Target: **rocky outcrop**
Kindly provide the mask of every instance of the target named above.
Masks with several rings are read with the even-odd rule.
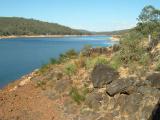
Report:
[[[152,87],[159,88],[160,88],[160,73],[154,73],[147,77],[147,81],[148,79],[151,83]]]
[[[129,87],[133,85],[133,81],[128,79],[119,79],[112,82],[112,83],[107,86],[107,93],[111,96],[112,96],[118,93],[127,92],[127,89],[129,89]]]
[[[93,85],[95,88],[99,88],[103,87],[103,85],[107,84],[118,78],[119,76],[118,72],[117,72],[112,68],[106,65],[100,64],[99,64],[95,66],[91,74],[91,78]]]
[[[91,109],[95,109],[104,114],[99,117],[100,120],[106,120],[104,119],[108,118],[111,120],[159,120],[160,116],[160,107],[159,103],[160,93],[160,73],[154,73],[146,78],[146,80],[137,80],[136,78],[132,78],[118,79],[118,75],[114,70],[108,69],[108,67],[102,65],[98,65],[93,69],[92,74],[92,83],[96,90],[102,92],[98,92],[102,94],[102,99],[98,99],[94,96],[97,96],[97,93],[94,92],[90,93],[91,95],[87,97],[88,104],[85,104]],[[104,91],[104,87],[102,88],[103,85],[106,85],[106,89]],[[106,116],[107,113],[107,118]]]

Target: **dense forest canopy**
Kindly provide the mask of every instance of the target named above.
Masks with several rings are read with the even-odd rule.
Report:
[[[83,32],[78,30],[72,29],[68,27],[64,26],[54,23],[43,22],[38,20],[30,19],[21,18],[17,17],[0,17],[0,33],[1,37],[2,35],[6,36],[11,35],[73,35],[90,34],[87,32]]]

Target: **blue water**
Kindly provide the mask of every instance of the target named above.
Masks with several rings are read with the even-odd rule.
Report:
[[[85,46],[83,45],[89,44],[93,46],[93,47],[104,46],[110,46],[115,43],[111,41],[110,41],[108,36],[88,36],[84,37],[75,37],[55,38],[23,38],[5,39],[1,39],[0,42],[0,87],[2,87],[14,80],[18,79],[22,76],[38,68],[43,64],[47,63],[50,59],[51,58],[58,58],[59,54],[63,53],[68,50],[71,49],[76,49],[74,50],[79,51]]]

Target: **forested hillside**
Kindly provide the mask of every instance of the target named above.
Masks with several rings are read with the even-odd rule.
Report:
[[[104,32],[106,31],[102,32],[96,32],[93,34],[102,35],[119,35],[127,33],[133,29],[126,29],[124,30],[120,30],[112,31]]]
[[[54,23],[43,22],[38,20],[30,19],[21,18],[15,17],[0,17],[0,35],[8,36],[9,35],[78,35],[85,34],[87,33],[83,32],[64,26]]]

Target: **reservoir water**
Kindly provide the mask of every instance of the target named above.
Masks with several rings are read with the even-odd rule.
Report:
[[[2,39],[0,41],[0,88],[3,87],[12,81],[18,79],[22,76],[38,68],[42,65],[46,63],[51,59],[49,58],[57,58],[60,54],[65,52],[70,49],[75,49],[76,51],[80,51],[84,46],[85,45],[91,45],[94,47],[110,46],[114,44],[115,43],[109,40],[109,36],[84,36],[82,37],[74,37],[54,38],[22,38]]]

